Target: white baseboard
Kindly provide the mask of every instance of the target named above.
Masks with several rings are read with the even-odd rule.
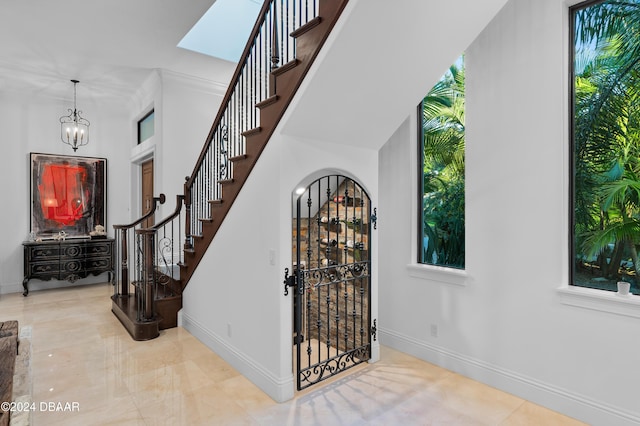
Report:
[[[465,355],[451,351],[388,329],[378,328],[379,338],[382,344],[388,346],[416,357],[517,396],[592,425],[623,426],[640,424],[640,414],[632,412],[597,401],[576,393],[505,369]]]
[[[293,374],[285,378],[280,378],[275,376],[254,360],[242,353],[211,331],[182,311],[180,311],[179,318],[179,324],[197,338],[204,344],[230,364],[244,376],[277,402],[283,402],[293,398],[294,394]]]
[[[49,281],[44,281],[37,279],[33,279],[29,281],[28,286],[29,292],[50,289],[81,286],[83,285],[100,284],[108,282],[107,276],[104,272],[103,274],[96,276],[91,275],[85,278],[80,279],[74,282],[64,281],[53,279]],[[21,280],[21,282],[7,283],[0,284],[0,295],[14,293],[22,293],[24,290]]]
[[[8,283],[0,284],[0,295],[5,294],[16,293],[20,292],[21,294],[24,290],[21,282],[17,282],[19,283]]]

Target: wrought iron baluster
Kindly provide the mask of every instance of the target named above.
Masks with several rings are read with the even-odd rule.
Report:
[[[348,328],[349,320],[349,294],[348,290],[350,285],[346,282],[344,284],[344,330],[344,350],[347,351],[349,350],[348,340],[349,332]],[[353,288],[353,280],[351,280],[351,284]]]
[[[258,96],[258,101],[261,101],[263,99],[262,84],[262,68],[263,60],[262,33],[260,33],[258,37],[258,91],[259,95]]]
[[[222,180],[229,178],[228,167],[228,153],[227,149],[228,137],[228,129],[225,125],[221,128],[220,147],[221,158],[220,173],[219,178]]]
[[[281,64],[287,63],[290,59],[288,55],[288,44],[289,34],[287,25],[287,21],[286,17],[288,13],[288,6],[286,0],[280,0],[280,10],[279,27],[280,33],[279,38],[281,49],[280,47],[281,59]]]
[[[249,80],[246,72],[242,72],[242,104],[243,108],[242,113],[242,127],[240,130],[240,134],[245,131],[249,129],[249,120],[250,122],[249,113],[251,106],[249,102]],[[240,149],[236,154],[237,156],[241,151]],[[241,140],[245,140],[242,137]]]
[[[184,223],[183,220],[183,216],[181,212],[178,216],[178,223],[177,227],[178,231],[178,239],[175,241],[182,241],[182,228],[179,224]],[[180,250],[178,246],[178,252],[179,260],[178,258],[179,263],[184,264],[184,254],[183,250]]]
[[[339,337],[340,329],[340,308],[339,310],[340,302],[340,294],[339,296],[340,288],[340,284],[336,282],[335,289],[335,317],[334,315],[335,323],[335,335],[336,353],[340,353],[340,335]]]
[[[256,94],[256,74],[257,76],[256,67],[256,61],[255,48],[252,49],[250,64],[251,64],[251,88],[250,93],[251,91],[252,107],[253,105],[252,112],[252,122],[251,129],[257,127],[257,117],[258,109],[254,107],[257,103]]]
[[[141,284],[143,276],[142,271],[144,266],[142,263],[142,238],[140,234],[136,234],[136,254],[137,258],[136,265],[136,278],[134,286],[135,286],[134,290],[135,302],[137,307],[136,316],[137,321],[142,321],[143,299],[143,290]]]
[[[271,4],[273,4],[271,24],[271,69],[272,71],[276,69],[280,66],[280,38],[278,32],[278,22],[277,5],[277,1],[275,1]]]

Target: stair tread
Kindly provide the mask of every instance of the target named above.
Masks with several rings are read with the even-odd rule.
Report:
[[[259,126],[252,129],[247,130],[241,133],[243,135],[241,136],[247,137],[256,134],[260,133],[262,131],[262,127]]]
[[[209,223],[213,222],[213,218],[199,218],[198,220],[201,222],[205,223]],[[195,236],[194,234],[193,236]]]
[[[300,27],[292,32],[290,34],[291,37],[296,38],[307,32],[321,23],[322,19],[320,16],[318,16]]]
[[[227,183],[233,183],[234,181],[234,179],[233,178],[229,178],[227,179],[222,179],[218,181],[220,184]]]
[[[223,203],[223,199],[216,199],[214,200],[209,200],[208,202],[213,205],[218,205]]]
[[[247,155],[246,154],[243,154],[239,155],[229,158],[229,161],[234,162],[240,161],[246,159],[247,157]]]
[[[279,98],[279,96],[277,95],[273,95],[258,103],[255,106],[260,109],[273,104],[277,102]]]
[[[272,73],[274,75],[280,75],[296,67],[300,62],[298,59],[294,59],[289,62],[273,70]]]

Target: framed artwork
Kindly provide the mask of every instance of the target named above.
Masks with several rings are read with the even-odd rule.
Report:
[[[31,185],[31,237],[44,239],[52,238],[64,231],[67,237],[89,237],[89,233],[94,230],[96,225],[106,226],[106,159],[35,153],[30,153]]]

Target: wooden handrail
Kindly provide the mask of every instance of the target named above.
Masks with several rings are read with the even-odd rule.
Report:
[[[165,194],[161,193],[158,197],[153,197],[153,204],[151,210],[147,213],[132,223],[124,225],[113,225],[113,229],[126,229],[134,227],[152,216],[155,212],[157,208],[158,203],[160,204],[164,204],[166,200]]]
[[[193,185],[196,175],[202,164],[213,139],[214,134],[218,128],[226,111],[226,107],[235,91],[235,87],[239,80],[243,70],[249,57],[255,41],[259,34],[262,25],[269,10],[273,0],[265,0],[244,49],[226,92],[207,138],[204,146],[192,172],[185,184],[185,188],[189,188]]]
[[[157,224],[150,228],[155,231],[166,225],[174,219],[180,214],[184,200],[184,195],[176,195],[176,207],[173,213],[172,213],[167,217]]]
[[[153,202],[150,211],[132,223],[124,225],[113,225],[117,243],[115,248],[117,257],[117,265],[113,265],[116,270],[116,281],[119,285],[114,286],[114,295],[128,296],[129,292],[129,242],[128,236],[129,230],[134,228],[155,214],[158,204],[164,204],[166,200],[165,194],[161,193],[158,197],[153,197]]]
[[[316,19],[319,9],[317,0],[265,0],[215,118],[191,175],[187,177],[184,186],[185,220],[185,238],[184,247],[187,251],[193,248],[193,236],[202,236],[202,227],[198,220],[212,217],[210,202],[221,200],[223,184],[234,182],[233,170],[236,165],[232,160],[243,156],[247,158],[257,153],[253,152],[248,156],[246,142],[248,137],[258,134],[262,131],[261,122],[261,110],[277,101],[275,70],[290,70],[297,65],[295,37],[290,36]],[[248,161],[256,161],[253,157]]]

